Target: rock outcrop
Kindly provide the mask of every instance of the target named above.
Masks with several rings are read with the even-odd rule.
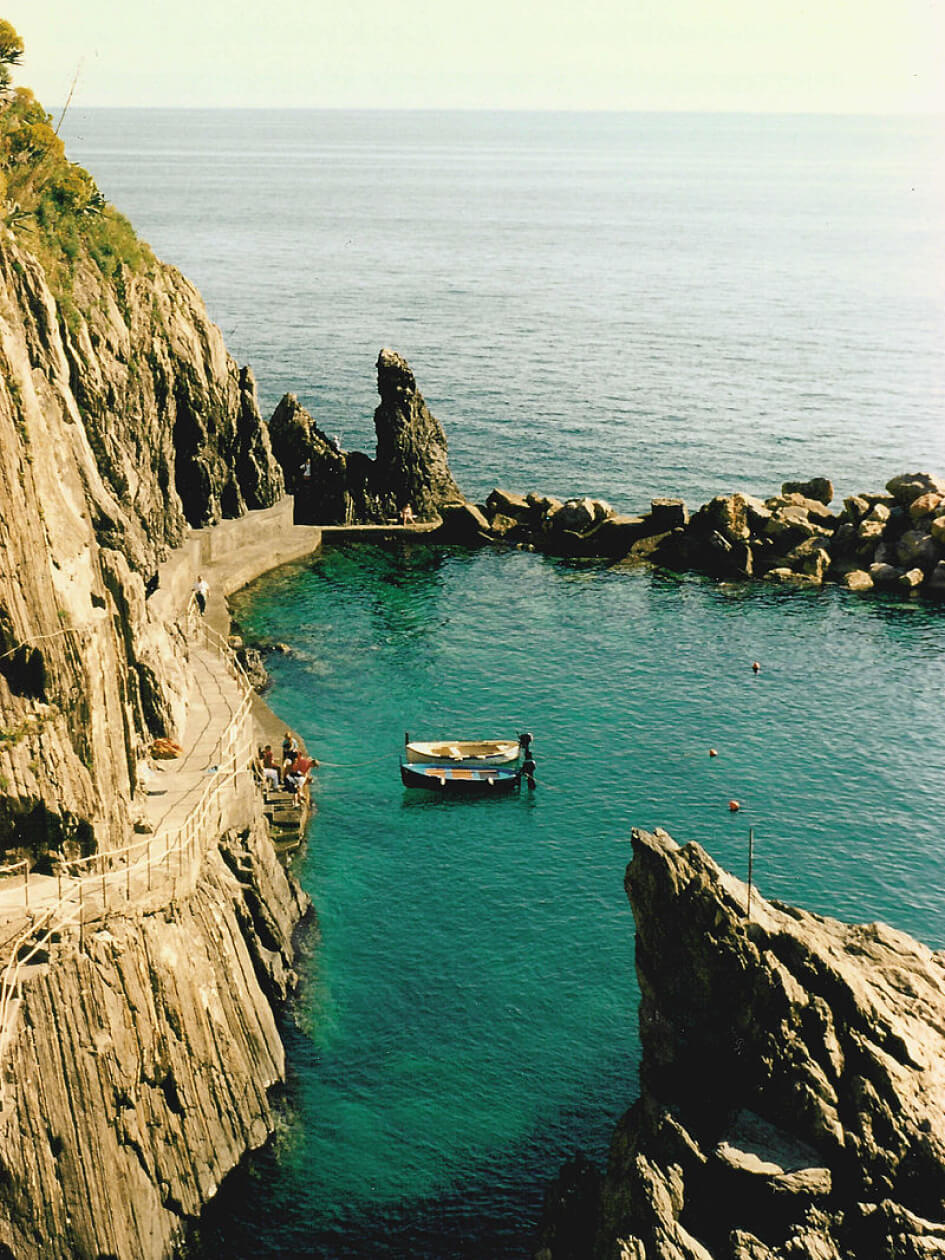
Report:
[[[540,1255],[546,1260],[577,1256],[642,1260],[896,1260],[945,1256],[945,952],[936,953],[883,924],[848,925],[753,895],[750,920],[746,914],[747,888],[721,870],[696,843],[679,848],[666,833],[635,832],[626,885],[636,921],[642,1056],[639,1099],[619,1124],[603,1178],[582,1160],[568,1167],[549,1194]]]
[[[466,502],[449,469],[447,443],[442,426],[430,412],[406,361],[392,350],[381,349],[377,363],[377,386],[381,401],[374,414],[377,445],[374,459],[360,452],[343,452],[323,433],[293,395],[286,395],[279,403],[269,423],[273,449],[283,469],[286,484],[295,495],[297,523],[381,523],[397,521],[408,504],[417,519],[434,519],[445,504]]]

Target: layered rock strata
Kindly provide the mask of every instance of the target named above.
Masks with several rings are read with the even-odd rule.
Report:
[[[140,760],[155,738],[182,732],[195,690],[188,645],[175,624],[194,574],[171,599],[159,586],[166,556],[196,527],[274,503],[284,490],[257,407],[252,376],[231,361],[193,286],[146,253],[138,270],[120,263],[106,276],[77,235],[72,243],[68,306],[56,301],[38,259],[4,227],[0,243],[0,865],[25,860],[36,874],[52,875],[77,856],[122,848],[141,824]],[[267,1092],[284,1070],[272,1006],[292,987],[290,934],[303,908],[258,820],[240,835],[200,835],[204,858],[197,887],[149,908],[133,903],[79,938],[59,930],[22,973],[17,989],[0,988],[0,1253],[24,1258],[63,1256],[158,1260],[171,1254],[184,1227],[242,1154],[265,1139],[273,1120]],[[18,905],[16,927],[5,917],[8,950],[24,921],[23,867],[0,874],[5,909]]]
[[[774,583],[814,587],[831,580],[854,590],[882,589],[945,595],[945,481],[924,472],[893,477],[884,492],[849,496],[838,511],[830,510],[834,487],[825,479],[785,483],[780,494],[763,500],[741,494],[719,495],[691,514],[682,499],[656,498],[645,515],[618,514],[606,501],[585,497],[565,501],[532,493],[525,495],[494,489],[483,504],[447,503],[441,506],[440,540],[476,545],[501,542],[540,549],[552,554],[647,562],[675,569],[692,569],[722,580],[762,578]]]
[[[584,1257],[643,1260],[903,1260],[945,1256],[945,951],[935,952],[883,924],[849,925],[755,896],[747,917],[747,888],[720,869],[696,843],[679,848],[666,833],[635,832],[626,886],[636,920],[641,1042],[640,1097],[617,1127],[603,1177],[582,1160],[570,1166],[549,1194],[541,1258]]]
[[[3,1049],[0,1128],[0,1254],[16,1257],[137,1260],[171,1255],[191,1222],[245,1152],[264,1143],[274,1122],[269,1090],[284,1077],[284,1055],[272,1008],[293,986],[291,935],[306,905],[274,856],[264,825],[258,820],[244,832],[225,834],[205,858],[194,891],[150,913],[114,914],[82,940],[70,935],[24,977],[17,1024]]]
[[[268,424],[273,450],[283,469],[287,487],[295,494],[297,522],[322,524],[383,523],[397,520],[408,505],[417,519],[434,519],[444,503],[465,501],[449,469],[447,442],[442,426],[430,412],[406,361],[392,350],[381,349],[377,363],[377,386],[381,401],[374,414],[377,443],[374,459],[360,452],[344,452],[318,427],[293,394],[283,397]]]

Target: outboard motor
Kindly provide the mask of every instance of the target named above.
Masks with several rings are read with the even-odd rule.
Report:
[[[531,755],[527,755],[522,764],[521,772],[526,782],[529,789],[534,789],[536,785],[534,776],[536,764]]]

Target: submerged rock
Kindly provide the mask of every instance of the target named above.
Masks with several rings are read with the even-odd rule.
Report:
[[[567,1255],[594,1258],[753,1258],[834,1257],[838,1260],[945,1256],[945,956],[882,924],[849,925],[753,895],[749,920],[746,887],[719,868],[697,843],[680,848],[666,833],[635,831],[626,884],[636,923],[636,962],[640,988],[640,1099],[621,1120],[613,1139],[608,1169],[595,1202],[592,1177],[583,1171],[571,1198],[560,1184],[546,1206],[540,1255],[549,1260]]]

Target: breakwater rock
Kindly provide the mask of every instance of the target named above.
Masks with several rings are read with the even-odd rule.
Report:
[[[359,451],[343,452],[337,442],[321,431],[294,395],[288,394],[280,401],[268,425],[273,450],[283,470],[286,484],[295,497],[297,523],[383,523],[397,520],[407,505],[418,519],[434,519],[443,504],[464,499],[449,469],[447,444],[444,429],[428,409],[407,361],[390,349],[381,349],[377,362],[377,386],[381,401],[374,414],[377,445],[374,459]]]
[[[761,578],[773,583],[815,587],[831,580],[853,590],[888,589],[945,595],[945,481],[925,472],[892,477],[884,492],[849,496],[839,510],[832,510],[833,486],[826,478],[784,483],[781,493],[763,500],[741,493],[717,496],[691,513],[681,499],[657,498],[646,515],[621,515],[603,500],[588,497],[563,500],[533,493],[523,495],[495,488],[481,506],[459,501],[439,508],[443,523],[437,535],[441,540],[483,545],[498,542],[529,546],[557,555],[599,557],[694,570],[722,580]]]
[[[639,1018],[643,1050],[639,1099],[617,1126],[604,1176],[580,1159],[568,1167],[548,1194],[541,1260],[571,1257],[646,1260],[901,1260],[945,1256],[945,951],[936,953],[883,924],[849,925],[753,895],[750,921],[746,915],[747,887],[720,869],[698,844],[680,847],[665,833],[635,831],[626,884],[636,923],[636,962],[641,994]]]

